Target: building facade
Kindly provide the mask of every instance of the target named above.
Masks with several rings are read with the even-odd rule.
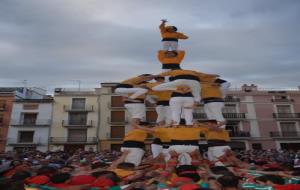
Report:
[[[64,150],[71,151],[79,149],[79,148],[87,150],[92,149],[97,151],[98,137],[98,130],[99,122],[98,124],[99,113],[98,106],[99,102],[97,92],[97,90],[81,90],[63,89],[57,88],[54,93],[53,116],[53,121],[51,127],[49,142],[49,150],[51,151]]]
[[[245,147],[249,149],[268,149],[272,148],[281,149],[300,149],[300,132],[299,128],[300,114],[300,89],[286,90],[276,90],[260,89],[255,85],[243,85],[240,89],[229,91],[227,98],[236,98],[239,100],[233,104],[226,102],[227,106],[225,107],[235,107],[237,113],[244,114],[245,118],[229,128],[233,133],[238,132],[239,135],[241,131],[248,133],[250,137],[242,141],[245,143]]]
[[[13,91],[7,92],[7,90],[3,90],[5,91],[0,91],[0,152],[1,152],[5,151],[5,147],[7,142],[7,135],[12,111],[15,94]]]
[[[256,85],[245,85],[238,89],[234,89],[229,91],[225,99],[225,106],[223,110],[223,114],[227,121],[226,128],[229,131],[231,138],[230,146],[235,149],[268,149],[272,148],[281,149],[300,149],[300,132],[299,128],[300,114],[300,90],[280,91],[258,89]],[[115,87],[118,83],[101,83],[102,87],[99,89],[100,101],[100,111],[99,150],[113,149],[118,150],[122,143],[122,139],[126,133],[131,128],[128,125],[128,114],[122,102],[122,97],[113,93]],[[207,120],[207,118],[202,104],[194,110],[194,119],[201,121]],[[155,108],[148,105],[146,111],[146,118],[148,122],[155,123],[156,117]]]
[[[51,124],[52,116],[52,110],[53,98],[48,96],[41,96],[37,100],[35,95],[33,99],[15,99],[14,102],[13,109],[11,117],[10,125],[7,138],[7,142],[6,151],[17,150],[38,150],[44,152],[48,150],[48,146],[49,132]]]

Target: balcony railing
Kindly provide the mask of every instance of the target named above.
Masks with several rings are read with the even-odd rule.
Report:
[[[98,141],[97,137],[50,137],[49,140],[50,143],[55,144],[65,144],[69,143],[78,144],[94,144],[98,142]]]
[[[94,123],[94,121],[92,120],[87,121],[83,120],[84,121],[80,120],[63,120],[62,122],[62,126],[67,127],[93,127]]]
[[[249,138],[250,136],[250,132],[246,131],[242,131],[236,132],[229,131],[229,133],[230,137],[245,138]]]
[[[223,100],[226,102],[240,102],[240,98],[233,98],[235,97],[229,98],[227,97]]]
[[[200,119],[198,120],[205,119],[203,120],[207,119],[207,115],[204,113],[193,113],[194,120],[195,119]]]
[[[223,113],[224,118],[228,120],[234,119],[235,120],[246,119],[246,117],[245,113]],[[199,120],[203,119],[203,120],[207,119],[207,117],[205,113],[193,113],[194,120],[195,119],[199,119]]]
[[[295,131],[283,132],[285,131],[281,132],[275,131],[277,132],[270,132],[270,137],[272,137],[277,138],[275,137],[284,138],[299,138],[300,136],[300,132]]]
[[[294,119],[300,119],[300,113],[273,113],[273,117],[277,119],[289,119],[287,120]]]
[[[40,120],[29,120],[31,119],[27,120],[26,119],[24,120],[11,120],[11,121],[10,125],[16,127],[47,127],[51,125],[51,121],[50,119]]]
[[[37,139],[22,139],[12,138],[8,138],[7,140],[7,144],[10,145],[36,145],[40,144],[40,140],[39,138]]]
[[[246,119],[246,114],[244,113],[223,113],[224,118],[228,120],[229,118],[229,120],[232,119],[239,119],[237,120],[242,119]]]
[[[278,103],[282,102],[284,103],[287,102],[294,102],[294,99],[282,99],[278,98],[274,98],[270,100],[273,102],[280,102]]]
[[[64,111],[69,112],[93,112],[94,110],[94,106],[92,105],[87,105],[83,107],[79,107],[67,105],[64,105]]]
[[[116,121],[109,117],[108,116],[107,121],[108,123],[114,125],[126,125],[128,123],[128,119],[125,118],[123,121]]]

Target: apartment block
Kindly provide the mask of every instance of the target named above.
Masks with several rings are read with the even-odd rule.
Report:
[[[235,149],[268,149],[272,148],[281,149],[300,149],[300,132],[299,128],[300,114],[300,89],[294,89],[285,91],[281,90],[260,89],[255,85],[244,85],[238,89],[231,89],[228,93],[225,99],[225,106],[223,110],[223,115],[227,121],[226,128],[229,132],[232,140],[229,145]],[[99,145],[101,150],[110,149],[119,149],[122,143],[122,139],[126,133],[131,128],[128,125],[128,114],[123,105],[122,97],[113,93],[115,87],[118,83],[102,83],[99,90],[100,98],[100,116]],[[201,121],[207,120],[207,118],[202,104],[194,110],[194,119]],[[155,109],[150,105],[146,105],[146,118],[148,122],[155,123],[156,115]]]
[[[52,110],[53,98],[50,96],[41,95],[38,99],[35,95],[33,99],[15,99],[14,101],[9,130],[7,137],[7,142],[6,151],[19,150],[38,150],[44,152],[48,150],[48,144],[49,134],[52,118]]]
[[[51,130],[49,140],[49,150],[52,151],[62,150],[71,151],[79,149],[90,150],[90,149],[97,150],[98,138],[99,122],[98,124],[99,112],[98,106],[99,102],[98,99],[97,90],[71,89],[56,88],[54,93],[53,116],[53,121],[51,126]]]

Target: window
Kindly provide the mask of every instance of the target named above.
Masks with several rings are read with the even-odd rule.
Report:
[[[155,123],[157,118],[157,114],[156,111],[147,111],[146,114],[146,121],[152,123],[154,122]]]
[[[24,113],[23,116],[23,125],[34,125],[36,124],[37,114],[38,113]]]
[[[4,100],[0,100],[0,110],[4,110],[5,109],[5,105],[6,101]]]
[[[281,122],[280,125],[281,130],[282,134],[282,136],[297,136],[296,123],[294,122]]]
[[[120,151],[122,146],[122,144],[111,144],[111,150],[118,151]]]
[[[111,126],[111,138],[123,138],[125,135],[125,127],[123,126]]]
[[[277,110],[277,113],[291,113],[291,106],[289,105],[278,105],[276,106]]]
[[[194,110],[195,113],[205,113],[204,107],[202,106],[200,106],[195,109]]]
[[[262,148],[262,144],[260,143],[253,143],[252,145],[252,149],[257,150],[261,150]]]
[[[4,121],[4,114],[1,114],[0,112],[0,126],[3,125]]]
[[[125,112],[123,111],[111,111],[111,122],[125,122]]]
[[[68,142],[86,142],[87,138],[87,130],[85,129],[69,129],[68,132]]]
[[[282,96],[276,95],[273,97],[277,100],[279,99],[282,100],[288,100],[288,97],[286,96]]]
[[[23,104],[23,109],[26,110],[31,110],[38,109],[39,105],[40,104]]]
[[[19,131],[19,142],[22,143],[32,143],[33,141],[34,131]]]
[[[87,123],[87,113],[78,113],[74,112],[76,113],[69,113],[69,124],[72,125],[86,125]]]
[[[83,98],[73,98],[72,101],[72,109],[83,109],[84,111],[85,107],[85,100],[87,99]]]
[[[226,104],[222,111],[224,112],[222,113],[236,113],[237,112],[236,109],[236,105],[234,104]]]
[[[228,130],[231,137],[232,136],[237,136],[239,133],[239,122],[229,121],[228,121],[226,125],[226,130]]]
[[[124,107],[123,100],[122,96],[111,96],[111,107]]]

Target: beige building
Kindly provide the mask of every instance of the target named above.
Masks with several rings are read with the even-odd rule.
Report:
[[[93,90],[77,90],[56,88],[54,93],[53,114],[53,120],[50,133],[49,144],[49,151],[65,150],[70,151],[80,148],[87,150],[92,149],[97,151],[98,138],[97,136],[99,128],[98,117],[99,119],[99,112],[98,107],[99,103],[99,97],[97,94],[97,89]]]
[[[119,150],[121,146],[124,135],[131,129],[128,123],[130,117],[129,117],[128,113],[124,107],[124,105],[122,101],[122,97],[113,93],[115,88],[118,83],[101,83],[101,89],[99,89],[100,99],[100,105],[99,109],[100,113],[100,118],[101,116],[100,123],[99,135],[100,143],[99,141],[100,150]],[[147,105],[146,112],[146,117],[147,121],[151,123],[155,123],[157,115],[154,107]],[[151,139],[150,138],[146,141],[146,145],[150,145]]]

